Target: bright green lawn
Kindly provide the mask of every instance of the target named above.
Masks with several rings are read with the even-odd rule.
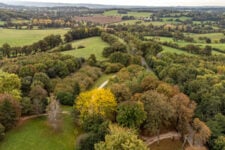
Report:
[[[81,45],[86,47],[81,49],[77,49],[61,52],[64,54],[72,55],[76,57],[81,57],[88,58],[91,54],[95,54],[95,55],[98,60],[102,60],[105,58],[102,56],[102,52],[105,47],[109,46],[106,42],[102,41],[103,40],[99,37],[90,37],[92,38],[81,39],[83,40],[78,40],[74,42],[72,42],[72,46],[75,47],[79,47],[77,46]]]
[[[225,38],[224,34],[222,33],[209,33],[207,34],[187,34],[192,37],[197,41],[199,41],[199,39],[197,38],[202,37],[207,37],[211,39],[213,43],[216,39],[218,42],[221,38]]]
[[[142,17],[148,17],[153,13],[145,12],[135,12],[131,11],[126,14],[119,14],[117,10],[111,10],[109,11],[105,11],[103,15],[108,16],[133,16],[137,18]]]
[[[50,35],[51,34],[58,34],[62,35],[66,33],[69,30],[61,29],[57,29],[39,30],[24,30],[6,29],[0,29],[0,46],[5,43],[7,43],[11,45],[12,46],[19,46],[28,45],[38,41],[39,40],[40,40],[46,36]]]
[[[177,49],[165,46],[163,46],[163,50],[162,53],[169,52],[171,53],[182,54],[193,56],[195,55],[190,53],[189,53],[182,50]]]
[[[72,118],[69,114],[64,114],[63,131],[58,133],[56,133],[48,126],[46,121],[46,117],[40,117],[35,119],[29,120],[20,126],[14,129],[13,129],[7,133],[5,139],[0,144],[0,150],[73,150],[75,145],[75,140],[79,133],[78,129],[74,127],[73,123]]]

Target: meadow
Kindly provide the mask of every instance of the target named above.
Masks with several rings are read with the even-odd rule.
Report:
[[[197,45],[203,48],[204,47],[207,45],[212,46],[214,48],[218,48],[224,51],[225,51],[225,44],[223,43],[208,43],[210,44],[201,42],[197,39],[199,38],[197,37],[204,36],[208,37],[212,39],[212,41],[218,39],[221,37],[218,38],[216,35],[223,37],[221,36],[223,35],[215,33],[217,34],[190,34],[190,36],[191,36],[197,41],[193,43],[194,42],[187,42],[179,40],[180,41],[176,41],[176,45],[177,44],[181,47],[185,47],[187,45],[192,44]],[[147,39],[151,39],[155,38],[160,41],[163,42],[174,42],[173,38],[169,37],[160,37],[146,36]],[[218,52],[214,54],[219,54],[219,52]],[[220,54],[222,54],[221,52]]]
[[[45,116],[29,120],[28,120],[21,125],[15,128],[7,133],[5,139],[0,144],[0,150],[48,150],[52,149],[57,150],[70,150],[74,149],[75,144],[74,141],[80,132],[78,127],[75,128],[73,124],[73,120],[71,115],[69,114],[63,114],[63,123],[62,127],[63,129],[61,132],[57,133],[55,132],[48,126],[47,121]],[[71,111],[71,107],[69,109],[65,109]]]
[[[61,29],[55,29],[37,30],[24,30],[6,29],[0,29],[0,46],[6,43],[10,44],[12,46],[22,46],[31,44],[38,41],[51,34],[58,34],[62,35],[66,33],[69,30]]]
[[[72,50],[62,52],[62,54],[66,54],[71,55],[76,57],[80,57],[87,58],[92,54],[96,54],[95,55],[97,59],[98,60],[102,60],[105,58],[102,56],[102,52],[105,47],[109,46],[106,42],[102,41],[103,40],[99,37],[90,37],[92,38],[88,38],[80,40],[75,41],[71,43],[73,48],[77,48]],[[83,46],[86,48],[77,49],[78,46]]]
[[[153,13],[147,12],[138,12],[130,11],[126,14],[119,14],[117,10],[112,10],[108,11],[105,11],[103,14],[103,15],[108,16],[134,16],[136,18],[144,17],[148,17]]]

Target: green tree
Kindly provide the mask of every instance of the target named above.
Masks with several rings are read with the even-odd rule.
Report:
[[[225,150],[225,136],[219,136],[215,141],[214,143],[213,150]]]
[[[134,131],[130,129],[126,128],[123,128],[117,125],[111,125],[109,126],[110,134],[105,135],[105,140],[106,141],[95,144],[95,150],[113,150],[111,149],[120,150],[145,150],[149,149],[147,147],[142,140],[138,139],[138,138]]]
[[[146,113],[144,110],[144,107],[142,102],[128,101],[127,101],[120,104],[117,109],[117,115],[116,119],[119,124],[126,127],[133,128],[139,128],[140,126],[145,120],[147,118]]]

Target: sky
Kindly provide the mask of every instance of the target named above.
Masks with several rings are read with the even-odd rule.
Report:
[[[83,3],[98,4],[123,5],[127,5],[152,6],[225,6],[225,0],[16,0],[19,1],[28,1],[41,2],[45,2],[64,3]],[[0,0],[0,2],[13,2],[13,0]]]

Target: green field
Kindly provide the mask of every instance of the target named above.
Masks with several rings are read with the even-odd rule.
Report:
[[[46,121],[46,117],[41,117],[26,121],[25,123],[8,132],[6,135],[5,139],[0,143],[0,150],[52,150],[73,150],[75,145],[75,138],[78,136],[79,132],[77,127],[76,129],[74,125],[73,126],[72,116],[68,114],[64,114],[63,130],[61,131],[62,132],[56,133],[48,126]]]
[[[190,34],[185,34],[188,35],[194,38],[194,40],[199,41],[199,39],[197,38],[202,37],[207,37],[211,39],[212,41],[212,43],[216,41],[218,41],[222,38],[225,38],[225,35],[222,33],[215,33],[201,34],[192,34],[188,33]]]
[[[0,46],[5,43],[7,43],[11,45],[12,46],[19,46],[28,45],[38,41],[39,40],[40,40],[46,36],[50,35],[51,34],[58,34],[62,35],[66,33],[69,30],[62,29],[58,29],[40,30],[24,30],[6,29],[0,29]]]
[[[109,11],[105,11],[103,15],[108,16],[133,16],[137,18],[142,17],[148,17],[153,13],[145,12],[135,12],[131,11],[126,14],[119,14],[117,10],[111,10]]]
[[[102,60],[105,58],[102,56],[102,52],[105,47],[109,46],[106,42],[102,41],[100,37],[90,37],[92,38],[88,38],[80,40],[79,40],[72,42],[72,47],[78,48],[77,47],[80,45],[85,46],[85,48],[71,50],[62,52],[62,54],[66,54],[75,56],[76,57],[81,57],[88,58],[91,54],[95,54],[95,55],[98,60]]]
[[[153,21],[147,22],[139,20],[125,20],[127,21],[122,21],[117,23],[113,23],[117,25],[120,24],[135,25],[133,24],[146,25],[150,25],[151,24],[155,26],[161,26],[167,24],[165,22]]]
[[[175,42],[176,43],[181,47],[185,47],[187,45],[191,44],[198,45],[203,48],[204,47],[207,45],[212,46],[214,48],[218,48],[224,51],[225,51],[225,44],[223,43],[212,43],[210,44],[198,42],[193,43],[189,42],[181,41],[180,40]],[[168,37],[160,37],[146,36],[147,39],[150,39],[155,38],[160,41],[163,42],[174,42],[173,39],[174,38]],[[210,37],[211,37],[215,36],[216,38],[216,34],[210,34],[209,38]],[[196,39],[199,35],[198,33],[198,35],[194,35]]]
[[[177,140],[165,139],[167,140],[161,140],[159,144],[159,145],[156,143],[152,144],[150,147],[151,150],[182,150],[182,142]]]
[[[165,46],[163,46],[163,50],[162,53],[169,52],[171,53],[182,54],[193,56],[195,55],[190,53],[189,53],[182,50],[177,49]]]

